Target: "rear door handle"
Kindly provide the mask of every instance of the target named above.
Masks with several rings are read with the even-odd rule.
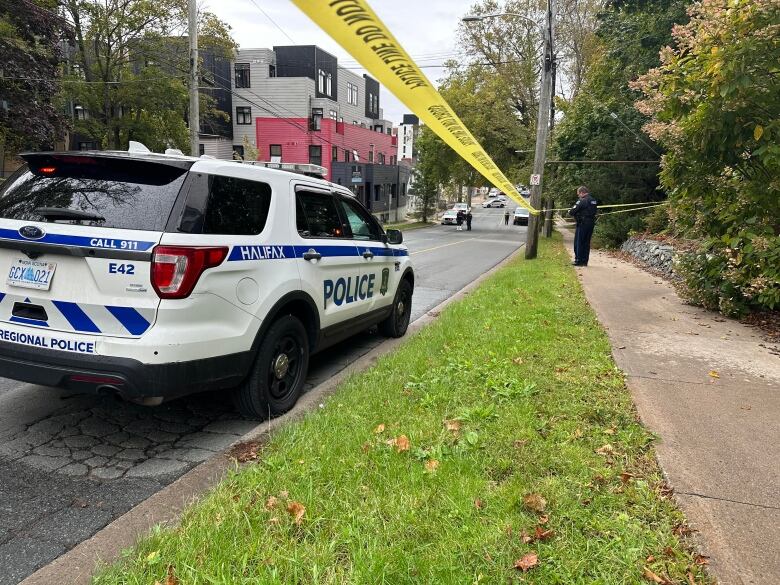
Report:
[[[370,259],[374,257],[374,255],[370,250],[366,250],[362,255],[365,259]]]
[[[309,249],[308,251],[303,254],[303,259],[308,261],[317,260],[321,259],[322,255],[320,253],[313,249]]]

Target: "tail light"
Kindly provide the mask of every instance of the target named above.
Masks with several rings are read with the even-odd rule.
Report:
[[[185,298],[190,295],[203,272],[209,268],[215,267],[221,264],[227,256],[228,247],[195,247],[173,246],[157,246],[153,251],[151,270],[151,283],[158,296],[164,299],[176,299]]]

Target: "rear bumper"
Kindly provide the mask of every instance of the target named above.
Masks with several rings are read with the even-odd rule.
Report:
[[[225,389],[235,387],[243,381],[252,365],[252,352],[245,352],[189,361],[158,364],[148,364],[132,359],[109,356],[91,355],[33,347],[7,342],[0,342],[0,376],[35,384],[58,387],[81,392],[96,393],[109,389],[116,390],[123,398],[138,398],[156,396],[172,398],[202,391]]]

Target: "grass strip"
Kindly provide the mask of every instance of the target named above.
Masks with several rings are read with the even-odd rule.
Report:
[[[623,378],[611,358],[609,342],[586,301],[558,236],[540,243],[540,258],[532,262],[517,260],[494,275],[464,300],[450,305],[436,322],[364,373],[353,376],[319,410],[273,435],[255,462],[235,472],[184,515],[178,528],[159,528],[94,579],[95,584],[151,584],[155,581],[194,584],[492,583],[523,582],[545,584],[600,583],[707,583],[708,579],[686,545],[684,519],[669,498],[653,456],[653,438],[639,423]],[[165,581],[169,571],[177,580]]]
[[[421,228],[428,227],[435,224],[435,222],[430,222],[414,221],[412,222],[389,223],[384,225],[384,229],[397,229],[407,231]]]

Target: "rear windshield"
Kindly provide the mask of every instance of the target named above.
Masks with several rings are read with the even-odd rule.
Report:
[[[189,163],[166,163],[94,156],[56,155],[27,156],[28,166],[10,179],[0,192],[0,217],[28,221],[44,221],[138,230],[163,231],[187,172]],[[68,210],[85,213],[85,218],[57,216],[58,209],[66,216]]]

